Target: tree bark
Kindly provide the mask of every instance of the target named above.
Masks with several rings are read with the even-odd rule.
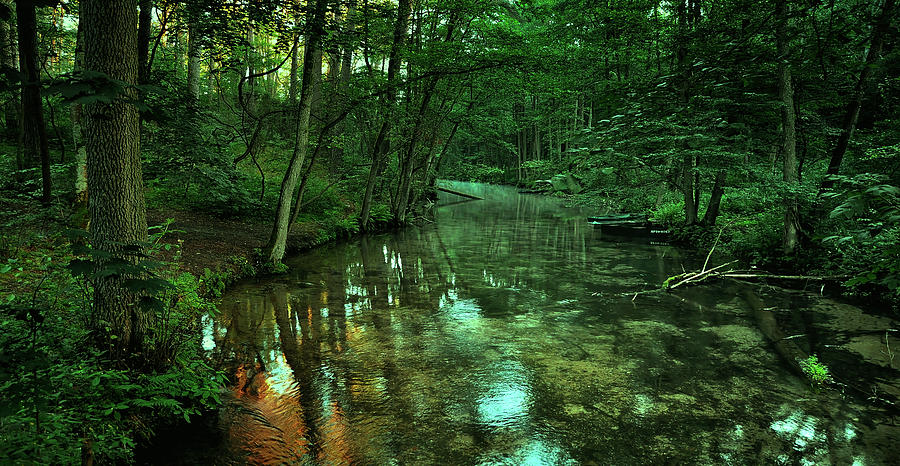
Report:
[[[139,0],[139,13],[137,43],[138,75],[138,84],[146,84],[149,80],[149,49],[151,29],[152,11],[152,0]]]
[[[75,200],[74,204],[76,209],[88,209],[87,158],[86,149],[84,143],[84,136],[82,124],[82,106],[79,102],[71,105],[72,134],[76,157],[74,190],[75,192]],[[75,58],[74,63],[74,71],[77,73],[83,70],[84,62],[84,32],[83,23],[79,21],[76,34]]]
[[[389,88],[384,94],[383,105],[385,112],[385,116],[374,145],[373,150],[372,164],[369,173],[360,216],[361,229],[365,230],[368,225],[370,211],[376,182],[385,158],[390,150],[390,142],[388,138],[392,122],[393,107],[396,103],[396,89],[395,84],[402,60],[400,53],[406,40],[407,31],[411,7],[411,0],[399,0],[397,17],[394,30],[393,40],[388,63],[387,80]]]
[[[272,232],[267,248],[267,261],[274,266],[280,264],[285,254],[293,196],[308,148],[308,143],[310,128],[311,103],[314,72],[313,68],[318,67],[321,75],[321,57],[317,62],[314,58],[324,33],[325,11],[329,0],[315,0],[315,8],[310,10],[309,19],[307,23],[308,31],[304,53],[303,70],[302,74],[296,137],[294,150],[286,173],[282,183]]]
[[[39,160],[41,166],[42,186],[41,202],[46,205],[50,203],[52,197],[51,192],[50,158],[47,132],[41,96],[40,72],[37,54],[37,32],[36,9],[35,3],[30,0],[18,0],[16,4],[17,16],[17,28],[20,68],[25,80],[22,89],[22,104],[23,112],[22,139],[24,146],[24,161],[26,165],[30,165]]]
[[[394,212],[394,216],[400,224],[405,223],[411,189],[413,167],[415,164],[415,158],[416,148],[422,132],[422,124],[437,83],[437,79],[435,78],[430,80],[424,92],[421,104],[410,137],[409,143],[406,154],[402,161],[398,190],[398,196]]]
[[[783,251],[787,254],[792,254],[796,248],[799,241],[799,210],[796,190],[799,186],[798,177],[795,127],[796,119],[790,68],[788,60],[790,51],[788,42],[787,27],[789,13],[787,4],[787,0],[777,0],[775,5],[776,35],[778,86],[781,111],[782,133],[782,141],[781,150],[783,158],[782,178],[790,192],[786,193],[785,200],[785,209],[782,242]]]
[[[693,225],[697,223],[698,219],[698,210],[696,192],[694,171],[695,165],[694,160],[694,156],[687,154],[683,156],[682,177],[682,191],[684,199],[684,203],[685,221],[686,225]]]
[[[199,102],[200,96],[200,51],[198,33],[196,26],[191,22],[188,28],[188,62],[187,77],[189,93],[192,100],[191,105],[195,105]]]
[[[289,103],[292,105],[297,102],[298,86],[297,74],[299,66],[299,54],[300,52],[299,37],[295,35],[294,44],[291,53],[291,61],[289,77]]]
[[[352,47],[345,47],[342,54],[342,61],[340,71],[338,90],[338,98],[342,112],[349,102],[349,96],[350,82],[352,74],[352,59],[353,51]],[[341,141],[337,146],[331,149],[329,165],[333,170],[340,168],[343,159],[345,142]],[[334,129],[335,134],[343,136],[345,131],[346,123],[343,119]],[[352,2],[348,10],[351,17],[355,10],[355,6]]]
[[[18,70],[16,49],[17,45],[15,26],[10,22],[0,20],[0,66],[13,70]],[[4,105],[3,110],[5,121],[6,132],[9,137],[18,137],[20,122],[20,95],[13,92],[9,99]],[[2,7],[11,9],[4,1]],[[19,169],[24,168],[19,165]],[[20,145],[17,149],[21,149]]]
[[[88,182],[91,192],[89,202],[91,243],[95,249],[112,253],[115,258],[133,262],[147,236],[147,227],[140,160],[139,117],[137,108],[126,101],[134,98],[133,91],[129,90],[111,102],[97,102],[84,105],[83,110]],[[85,70],[101,73],[130,85],[135,84],[138,74],[137,19],[137,0],[84,0],[81,4],[81,19],[84,28]],[[100,331],[108,336],[111,347],[121,352],[126,349],[135,352],[142,350],[144,334],[150,315],[137,305],[137,296],[124,287],[125,275],[96,276],[94,280],[94,315]],[[108,264],[108,260],[101,260],[100,268]]]
[[[707,209],[701,222],[702,225],[707,226],[714,226],[720,211],[721,201],[724,191],[724,182],[725,184],[727,174],[725,170],[721,170],[717,172]]]
[[[304,60],[310,59],[314,62],[310,70],[311,74],[310,87],[311,124],[313,128],[318,128],[322,126],[323,118],[322,85],[322,71],[323,51],[320,43],[313,52],[311,56],[304,55]],[[308,69],[304,64],[304,73]]]
[[[875,22],[873,29],[871,42],[867,54],[865,63],[861,71],[847,107],[840,135],[836,144],[832,151],[830,161],[824,178],[820,186],[819,194],[832,187],[834,183],[833,176],[838,174],[844,157],[855,129],[858,119],[864,93],[869,79],[873,72],[882,50],[885,38],[888,34],[891,20],[895,7],[895,0],[884,0],[881,11]]]

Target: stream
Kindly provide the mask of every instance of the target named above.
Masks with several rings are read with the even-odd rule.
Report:
[[[819,288],[803,292],[732,283],[713,283],[633,298],[632,292],[660,285],[667,277],[702,266],[705,256],[668,246],[606,238],[584,220],[595,211],[567,207],[557,198],[518,193],[514,188],[451,182],[453,189],[485,198],[474,202],[441,192],[433,222],[385,234],[367,235],[312,250],[289,260],[290,274],[272,279],[245,281],[227,290],[218,317],[203,320],[204,347],[236,382],[224,394],[214,439],[166,446],[159,462],[233,464],[596,464],[899,464],[900,430],[896,418],[866,397],[900,394],[900,375],[892,351],[900,351],[896,320],[818,295]],[[749,286],[772,311],[783,331],[804,351],[817,354],[844,384],[816,392],[780,358],[757,325],[753,311],[742,295]]]

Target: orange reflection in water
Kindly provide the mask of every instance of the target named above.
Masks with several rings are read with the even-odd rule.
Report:
[[[220,425],[228,437],[232,453],[248,464],[281,464],[298,462],[309,453],[310,445],[306,436],[308,429],[304,422],[302,409],[295,396],[281,396],[271,389],[268,379],[269,375],[258,361],[251,364],[241,364],[235,371],[235,384],[225,398],[225,405],[220,418]]]

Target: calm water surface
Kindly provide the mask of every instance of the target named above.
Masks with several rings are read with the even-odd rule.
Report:
[[[865,396],[832,390],[815,393],[772,352],[736,285],[703,286],[668,294],[634,296],[626,293],[655,286],[671,275],[702,265],[702,259],[670,247],[605,240],[584,221],[588,211],[565,208],[556,199],[518,194],[514,189],[457,183],[453,187],[485,197],[484,201],[459,202],[459,197],[441,194],[434,223],[320,248],[290,260],[290,276],[236,286],[224,296],[219,317],[204,322],[204,345],[238,381],[229,389],[220,418],[221,444],[205,458],[214,463],[317,464],[888,464],[897,461],[900,438],[890,416],[864,402]],[[868,372],[868,381],[855,381],[864,390],[898,391],[897,371],[890,368],[878,329],[897,328],[897,323],[836,302],[762,290],[765,303],[774,307],[787,333],[812,335],[796,339],[803,348],[819,353],[838,372]]]

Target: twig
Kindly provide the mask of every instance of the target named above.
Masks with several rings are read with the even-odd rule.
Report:
[[[893,368],[893,364],[894,356],[890,348],[889,341],[889,330],[885,330],[885,341],[887,352],[887,354],[889,358],[889,367]]]
[[[709,261],[723,233],[725,228],[732,224],[736,220],[732,220],[732,221],[723,226],[720,230],[706,258],[701,272],[705,271]]]
[[[700,272],[692,275],[680,281],[674,285],[669,286],[666,288],[672,289],[676,288],[686,283],[699,280],[704,279],[708,276],[713,272],[720,269],[733,264],[737,262],[736,260],[730,262],[722,264],[711,269]]]

